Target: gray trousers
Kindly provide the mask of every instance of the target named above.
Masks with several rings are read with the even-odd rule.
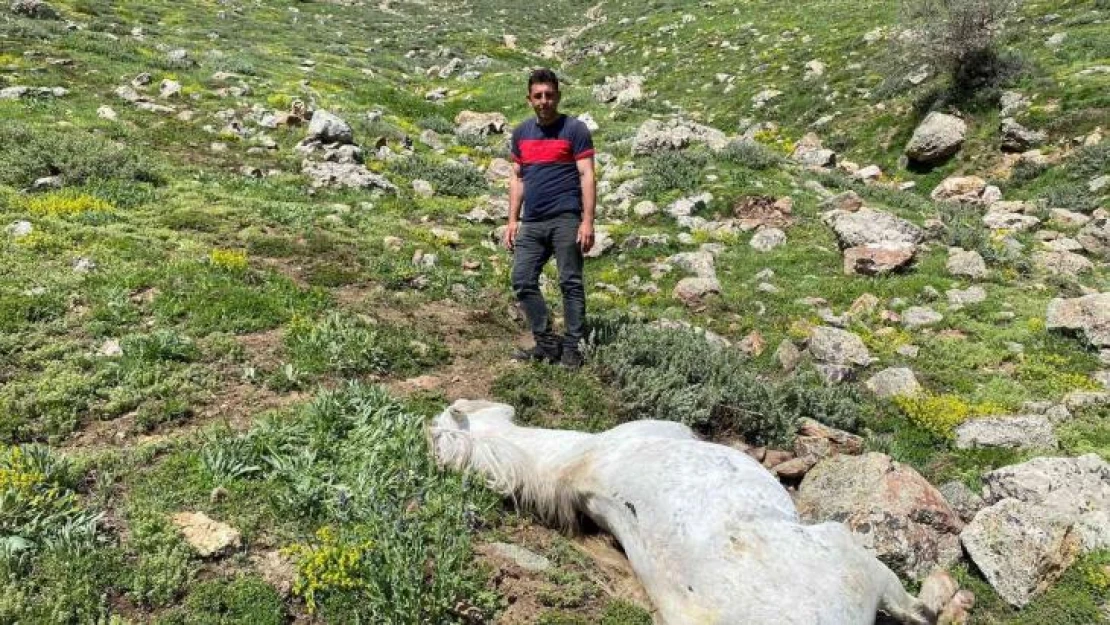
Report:
[[[576,213],[564,213],[542,221],[521,222],[514,244],[514,259],[511,279],[514,292],[524,310],[538,344],[553,347],[560,343],[552,332],[549,311],[539,287],[539,278],[544,267],[551,257],[555,257],[563,300],[565,332],[562,342],[564,348],[576,349],[585,332],[585,295],[583,279],[583,254],[576,240],[582,217]]]

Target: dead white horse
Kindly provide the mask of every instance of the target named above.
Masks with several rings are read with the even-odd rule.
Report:
[[[494,489],[513,497],[551,523],[570,529],[581,512],[616,537],[656,608],[656,621],[668,625],[849,625],[874,623],[879,609],[902,624],[929,625],[956,590],[947,574],[928,578],[918,599],[907,593],[894,573],[856,543],[841,523],[802,525],[788,493],[773,476],[751,457],[728,447],[697,440],[689,428],[678,423],[647,420],[627,423],[600,434],[514,426],[512,406],[482,401],[459,400],[435,419],[428,431],[438,460],[445,465],[484,474]]]

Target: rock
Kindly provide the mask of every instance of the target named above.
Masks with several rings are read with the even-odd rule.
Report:
[[[1090,180],[1088,184],[1088,190],[1092,193],[1100,193],[1105,189],[1110,188],[1110,175],[1100,175]]]
[[[982,287],[974,286],[965,290],[953,289],[946,290],[946,296],[951,306],[958,307],[981,303],[987,299],[987,293]]]
[[[633,140],[632,152],[633,156],[648,155],[663,151],[683,149],[694,143],[701,143],[716,151],[726,148],[728,141],[727,137],[722,131],[706,126],[688,121],[675,119],[666,122],[650,118],[639,127]]]
[[[912,223],[888,213],[867,208],[862,208],[854,212],[832,211],[823,214],[822,219],[835,231],[841,247],[845,248],[890,242],[917,243],[922,240],[923,232],[919,227]]]
[[[1012,499],[1008,499],[980,511],[961,534],[961,542],[970,557],[997,593],[1010,604],[1019,607],[1026,605],[1032,597],[1051,585],[1073,562],[1080,550],[1079,538],[1071,529],[1073,524],[1068,519],[1052,513],[1039,506]]]
[[[935,201],[943,201],[970,204],[983,204],[982,197],[984,191],[987,187],[986,181],[977,176],[953,176],[945,179],[931,192],[930,197]]]
[[[296,564],[292,557],[284,554],[278,549],[251,555],[251,563],[262,579],[269,584],[283,597],[287,597],[292,593],[297,575]]]
[[[600,103],[614,103],[618,105],[628,105],[643,100],[645,96],[642,90],[644,77],[637,75],[620,75],[613,77],[604,77],[604,83],[593,86],[593,95]]]
[[[175,97],[181,94],[182,86],[178,81],[168,79],[164,79],[161,83],[159,96],[164,99]]]
[[[705,298],[712,294],[720,294],[720,285],[716,278],[694,277],[687,277],[679,281],[674,288],[673,295],[687,305],[693,306],[702,303]]]
[[[978,252],[965,250],[958,248],[948,248],[949,256],[946,264],[946,268],[948,272],[955,276],[974,278],[976,279],[985,277],[988,272],[985,262]]]
[[[20,220],[8,224],[4,229],[6,234],[13,238],[17,238],[24,237],[31,234],[34,228],[30,221]]]
[[[793,371],[801,360],[801,351],[788,339],[784,339],[779,345],[773,355],[784,371],[788,372]]]
[[[1000,99],[1001,113],[1001,117],[1010,117],[1017,113],[1022,111],[1027,108],[1031,104],[1030,100],[1020,93],[1012,90],[1002,92]]]
[[[513,165],[508,160],[501,158],[493,158],[487,168],[485,176],[487,180],[494,181],[507,180],[514,175]]]
[[[631,234],[621,244],[621,250],[640,249],[646,247],[665,246],[669,244],[670,239],[668,235],[664,234]]]
[[[1089,344],[1097,348],[1110,347],[1110,291],[1076,298],[1056,298],[1050,301],[1046,314],[1046,327],[1050,330],[1055,329],[1073,331],[1083,334]]]
[[[648,217],[657,213],[659,210],[656,204],[648,200],[644,200],[637,203],[633,208],[633,213],[640,217]]]
[[[341,145],[354,144],[353,130],[347,122],[338,116],[324,110],[317,110],[313,114],[309,124],[307,136],[303,142],[316,141],[325,144],[337,143]]]
[[[827,168],[835,165],[837,156],[833,150],[824,148],[820,139],[813,133],[807,133],[796,145],[791,155],[791,159],[805,167],[818,168]]]
[[[34,19],[45,19],[52,20],[59,19],[59,15],[54,8],[42,0],[13,0],[9,7],[10,11],[15,14],[20,15]]]
[[[1054,224],[1064,227],[1082,227],[1091,221],[1091,218],[1086,215],[1060,208],[1052,208],[1050,211],[1050,221]]]
[[[749,242],[750,246],[760,252],[767,252],[786,243],[786,235],[781,229],[770,227],[765,227],[759,229]]]
[[[807,81],[816,78],[818,78],[824,75],[826,68],[826,64],[816,58],[807,62],[805,65],[806,72],[802,79]]]
[[[87,273],[97,268],[97,264],[94,260],[84,257],[79,257],[74,260],[72,266],[75,273]]]
[[[697,195],[678,199],[666,208],[666,212],[671,216],[676,218],[690,216],[696,211],[701,211],[706,210],[713,199],[712,194],[707,192]]]
[[[910,396],[918,394],[921,390],[921,386],[917,381],[911,368],[888,368],[877,373],[865,382],[865,386],[878,397],[885,399],[900,396]]]
[[[764,89],[753,96],[752,99],[753,108],[758,109],[765,107],[768,103],[782,95],[783,92],[775,89]]]
[[[1042,145],[1047,139],[1045,132],[1029,130],[1011,118],[1003,118],[1000,124],[1000,131],[1002,138],[1002,149],[1010,151],[1023,152]]]
[[[831,386],[853,381],[856,379],[856,371],[851,365],[846,365],[818,362],[813,365],[814,370],[826,386]]]
[[[828,326],[820,326],[813,329],[809,338],[808,349],[815,359],[821,362],[830,364],[867,366],[871,363],[872,357],[860,337],[848,331]]]
[[[1094,270],[1094,264],[1084,256],[1066,251],[1047,251],[1034,253],[1032,257],[1033,263],[1041,270],[1054,275],[1069,276],[1073,277],[1081,273]]]
[[[111,121],[117,121],[118,117],[116,112],[110,107],[106,105],[103,105],[97,108],[97,114],[99,118],[104,119]]]
[[[608,230],[604,228],[597,228],[595,231],[595,238],[593,246],[583,255],[588,258],[598,258],[614,246],[614,241]]]
[[[909,308],[902,312],[902,323],[907,327],[914,328],[933,325],[943,320],[943,315],[928,307],[922,306],[915,306]]]
[[[870,165],[860,169],[853,174],[853,177],[865,181],[875,181],[881,179],[883,172],[877,165]]]
[[[499,112],[485,113],[464,110],[457,114],[454,120],[456,127],[455,132],[456,136],[473,135],[484,137],[494,134],[500,134],[504,133],[508,125],[505,115]]]
[[[988,211],[982,219],[984,225],[993,230],[1006,230],[1019,232],[1027,230],[1036,226],[1041,222],[1038,218],[1028,215],[1017,213],[998,211]]]
[[[427,198],[435,195],[435,191],[431,184],[428,181],[420,179],[415,179],[411,182],[414,193],[419,196]]]
[[[587,112],[577,116],[578,120],[582,122],[590,132],[597,132],[600,128],[599,124],[596,121],[591,114]]]
[[[746,195],[737,200],[733,207],[733,213],[737,219],[740,229],[745,231],[765,226],[777,228],[784,228],[794,224],[793,211],[793,201],[790,196],[776,197],[765,195]]]
[[[916,251],[916,247],[913,243],[899,242],[881,242],[845,249],[843,255],[843,270],[845,274],[869,275],[869,276],[886,274],[903,268],[910,264]]]
[[[313,187],[338,187],[372,189],[379,189],[390,192],[396,192],[396,187],[383,176],[373,173],[362,164],[348,163],[320,162],[307,160],[302,162],[302,172],[310,178]]]
[[[827,451],[832,455],[840,454],[857,455],[863,453],[864,443],[863,437],[825,425],[811,418],[803,417],[798,421],[798,435],[795,439],[795,453],[797,454],[798,441],[803,439],[803,446],[808,445],[807,449],[814,449],[811,441],[820,440],[828,443]]]
[[[1060,252],[1074,252],[1081,251],[1085,248],[1076,240],[1068,237],[1062,237],[1044,243],[1043,245],[1046,250]]]
[[[847,525],[865,547],[896,572],[917,579],[922,579],[938,566],[946,567],[955,563],[960,555],[958,534],[963,524],[941,494],[914,470],[880,453],[868,453],[860,456],[840,455],[823,460],[807,473],[797,492],[796,505],[804,522],[838,521]]]
[[[58,97],[62,97],[68,94],[68,90],[62,87],[31,87],[18,85],[0,89],[0,100],[17,100],[26,97],[39,97],[43,98]]]
[[[189,54],[187,50],[179,48],[171,50],[166,54],[166,62],[170,67],[177,68],[188,68],[193,67],[196,63]]]
[[[1077,241],[1086,251],[1092,255],[1105,260],[1110,260],[1110,218],[1102,217],[1092,220],[1083,227],[1076,236]]]
[[[1019,415],[1015,416],[1000,416],[971,418],[957,426],[955,430],[957,449],[970,449],[988,447],[996,447],[1016,449],[1037,449],[1041,448],[1054,449],[1058,445],[1051,423],[1046,417],[1039,415]]]
[[[497,556],[510,561],[528,571],[535,572],[544,572],[551,568],[551,561],[543,556],[535,553],[518,545],[500,542],[489,544],[489,551]]]
[[[761,333],[757,330],[753,330],[737,344],[737,348],[742,352],[751,357],[757,357],[762,354],[766,346],[766,342]]]
[[[1106,392],[1092,391],[1074,391],[1065,395],[1063,399],[1063,403],[1066,408],[1072,410],[1076,410],[1084,408],[1097,407],[1110,405],[1110,393]]]
[[[978,511],[983,508],[985,504],[981,496],[974,492],[961,481],[950,481],[938,487],[939,491],[964,522],[970,522]]]
[[[430,129],[424,129],[418,137],[421,142],[435,150],[444,150],[446,146],[439,134]]]
[[[961,147],[967,131],[967,126],[963,120],[954,116],[934,111],[928,114],[921,124],[917,127],[905,148],[905,154],[913,161],[928,164],[937,163],[955,154]]]
[[[180,512],[172,516],[172,521],[182,533],[186,541],[200,556],[204,558],[221,555],[226,551],[240,547],[240,533],[229,525],[215,521],[202,512]]]
[[[1058,47],[1066,40],[1067,36],[1067,32],[1060,32],[1052,35],[1046,40],[1045,45],[1053,48]]]
[[[772,473],[781,479],[788,480],[796,480],[801,478],[818,462],[819,458],[813,455],[806,455],[797,457],[779,464],[771,468]]]
[[[857,210],[863,206],[863,199],[854,191],[849,190],[825,199],[819,204],[819,208],[823,211],[836,210],[847,212],[852,212]]]

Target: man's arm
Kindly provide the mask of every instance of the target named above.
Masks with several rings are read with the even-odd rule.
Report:
[[[512,162],[513,173],[509,182],[509,212],[508,223],[503,240],[506,249],[512,250],[514,245],[517,232],[519,228],[519,222],[520,214],[523,198],[523,187],[522,168],[519,162]]]
[[[577,240],[583,252],[587,252],[594,245],[594,231],[593,227],[595,214],[596,200],[596,185],[594,159],[590,156],[576,161],[581,184],[582,206],[582,219],[578,234]]]

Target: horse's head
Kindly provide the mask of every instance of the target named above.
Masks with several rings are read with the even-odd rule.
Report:
[[[515,411],[510,405],[480,400],[457,400],[436,417],[432,421],[428,429],[430,443],[438,461],[442,464],[459,468],[467,468],[473,448],[473,435],[491,432],[512,424]]]

